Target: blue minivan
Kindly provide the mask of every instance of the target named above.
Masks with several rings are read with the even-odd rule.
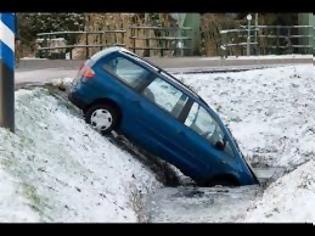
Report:
[[[110,47],[97,53],[84,63],[73,83],[69,96],[69,100],[83,110],[86,122],[90,124],[96,130],[103,134],[107,134],[114,130],[122,134],[134,143],[151,153],[179,168],[184,174],[191,177],[198,184],[202,186],[223,185],[230,185],[234,186],[260,184],[252,169],[246,161],[228,128],[224,125],[219,117],[202,98],[170,74],[126,49],[119,47]]]

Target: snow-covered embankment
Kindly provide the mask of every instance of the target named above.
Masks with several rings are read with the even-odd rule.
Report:
[[[32,90],[17,90],[16,95],[16,133],[13,134],[4,129],[0,128],[0,221],[17,222],[36,222],[40,221],[55,222],[138,222],[141,209],[141,196],[147,192],[151,192],[160,187],[161,183],[157,181],[154,174],[127,152],[118,148],[93,130],[65,104],[49,94],[47,89],[36,88]]]

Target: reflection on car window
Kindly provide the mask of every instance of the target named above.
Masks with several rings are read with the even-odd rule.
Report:
[[[144,89],[143,94],[145,96],[150,100],[170,113],[176,118],[179,116],[188,99],[188,97],[179,90],[177,89],[172,85],[161,79],[157,77],[149,86]]]
[[[208,140],[211,144],[216,145],[217,141],[223,140],[223,133],[221,129],[217,123],[207,111],[197,103],[194,103],[185,121],[185,125],[189,127],[202,136]]]
[[[147,78],[150,72],[141,67],[127,59],[122,57],[115,57],[107,62],[107,63],[103,65],[103,68],[108,71],[118,76],[118,78],[133,88],[137,89],[138,88],[145,83],[145,81]]]

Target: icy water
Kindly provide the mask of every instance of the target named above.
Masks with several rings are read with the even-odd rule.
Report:
[[[260,182],[260,186],[256,185],[237,187],[225,187],[221,186],[211,187],[204,187],[190,186],[193,184],[188,184],[187,186],[171,187],[167,187],[160,190],[157,193],[147,196],[145,200],[145,204],[146,214],[149,222],[159,223],[166,222],[234,222],[241,219],[246,211],[250,208],[252,203],[257,197],[262,195],[265,188],[268,184],[270,182],[283,172],[283,169],[279,168],[258,168],[260,169],[253,169]]]
[[[224,187],[202,188],[194,187],[163,188],[155,194],[148,197],[146,204],[147,214],[149,222],[161,223],[162,222],[231,222],[235,222],[250,205],[251,201],[255,199],[257,195],[262,193],[262,189],[258,186],[245,186],[236,188]]]

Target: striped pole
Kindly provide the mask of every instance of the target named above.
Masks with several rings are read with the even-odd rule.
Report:
[[[15,43],[16,21],[16,15],[13,13],[0,13],[0,126],[9,129],[14,132],[14,81],[15,59]]]

